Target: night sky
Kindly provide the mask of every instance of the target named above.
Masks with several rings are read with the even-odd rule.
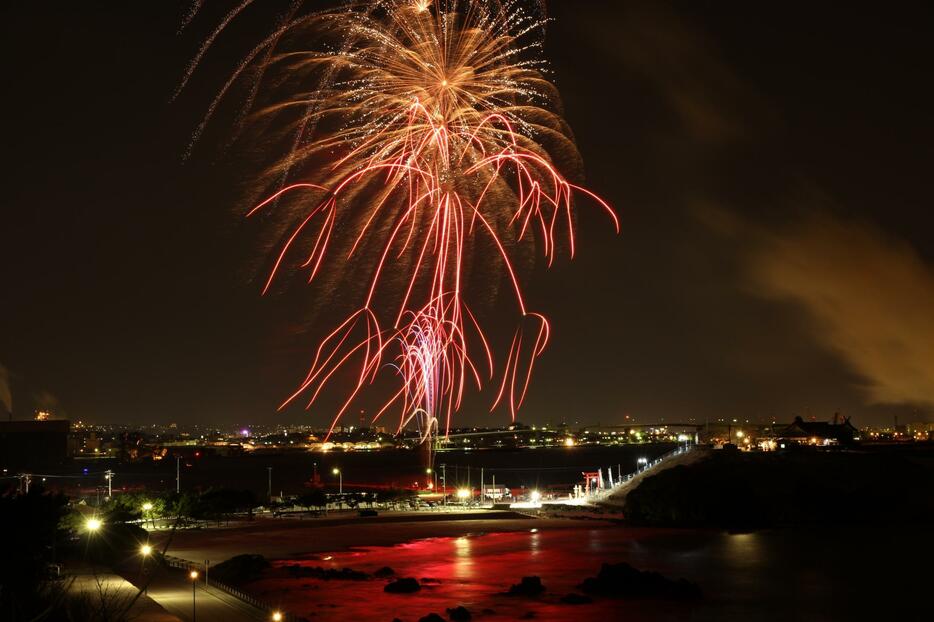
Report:
[[[789,420],[796,415],[828,419],[838,410],[859,425],[930,420],[934,407],[934,217],[932,213],[934,9],[925,1],[863,8],[837,3],[551,1],[547,53],[586,167],[587,185],[614,203],[623,221],[619,237],[599,211],[579,203],[579,257],[533,274],[526,288],[534,307],[552,318],[555,338],[537,368],[522,422],[620,423],[626,413],[643,421],[732,418]],[[237,57],[252,46],[284,2],[268,1],[225,35],[187,92],[170,101],[186,65],[229,2],[212,1],[187,32],[177,35],[187,2],[6,2],[0,9],[4,85],[0,225],[0,377],[8,377],[17,418],[45,406],[73,419],[123,423],[328,422],[330,407],[276,414],[274,409],[303,376],[321,328],[305,321],[303,295],[293,292],[261,298],[255,272],[260,231],[244,221],[238,200],[250,171],[237,145],[225,150],[223,114],[184,162],[192,132]],[[505,413],[486,414],[492,393],[466,404],[460,423],[498,425],[508,421]]]

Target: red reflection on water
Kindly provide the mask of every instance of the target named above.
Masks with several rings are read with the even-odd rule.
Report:
[[[666,603],[633,603],[600,598],[586,605],[565,605],[559,599],[572,592],[583,579],[596,574],[601,563],[621,561],[618,531],[603,529],[505,533],[421,540],[390,547],[371,547],[279,562],[269,576],[248,586],[252,593],[293,613],[314,620],[330,621],[359,619],[415,621],[431,612],[447,617],[445,610],[462,604],[477,617],[488,619],[517,619],[533,611],[535,620],[633,620],[686,619],[687,609]],[[391,567],[398,577],[426,579],[420,592],[410,595],[387,594],[383,590],[388,580],[348,581],[290,578],[280,567],[294,563],[333,569],[347,568],[372,573],[385,566]],[[529,574],[540,576],[548,591],[541,597],[532,599],[506,596],[503,592]],[[614,546],[607,547],[606,538],[614,540]],[[608,549],[618,551],[613,556]]]

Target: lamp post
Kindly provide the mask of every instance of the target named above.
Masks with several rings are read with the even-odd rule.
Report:
[[[152,554],[153,550],[151,545],[147,543],[143,543],[140,548],[141,563],[140,570],[140,582],[143,583],[143,594],[146,594],[148,586],[148,582],[143,581],[146,570],[146,564],[147,560]]]
[[[189,577],[192,581],[192,622],[195,622],[196,618],[196,589],[197,581],[199,574],[196,570],[190,570]]]
[[[281,612],[277,611],[275,611],[274,613],[273,611],[271,618],[273,622],[280,622],[283,620],[283,616]]]
[[[337,475],[339,479],[339,494],[342,495],[342,471],[338,468],[334,467],[332,471],[332,474]]]

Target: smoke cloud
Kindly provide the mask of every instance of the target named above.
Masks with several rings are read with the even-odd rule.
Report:
[[[12,413],[12,397],[9,374],[8,370],[0,363],[0,403],[4,408],[3,414]]]
[[[869,400],[875,403],[896,404],[934,405],[934,267],[925,262],[911,246],[868,224],[837,219],[824,214],[808,216],[796,224],[777,233],[759,230],[751,238],[757,242],[752,248],[751,275],[756,293],[766,297],[792,301],[807,311],[816,339],[837,352],[865,379]]]

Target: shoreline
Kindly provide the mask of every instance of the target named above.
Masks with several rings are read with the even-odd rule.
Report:
[[[473,510],[466,512],[429,513],[410,512],[371,517],[312,518],[308,519],[282,518],[272,519],[258,518],[251,522],[224,527],[170,532],[151,532],[152,544],[161,549],[171,537],[167,554],[197,562],[209,560],[213,565],[240,554],[259,554],[271,561],[332,552],[348,551],[365,547],[392,546],[425,539],[527,531],[531,530],[548,531],[581,528],[606,528],[614,526],[612,521],[593,518],[537,518],[514,512],[491,510],[480,511]]]

